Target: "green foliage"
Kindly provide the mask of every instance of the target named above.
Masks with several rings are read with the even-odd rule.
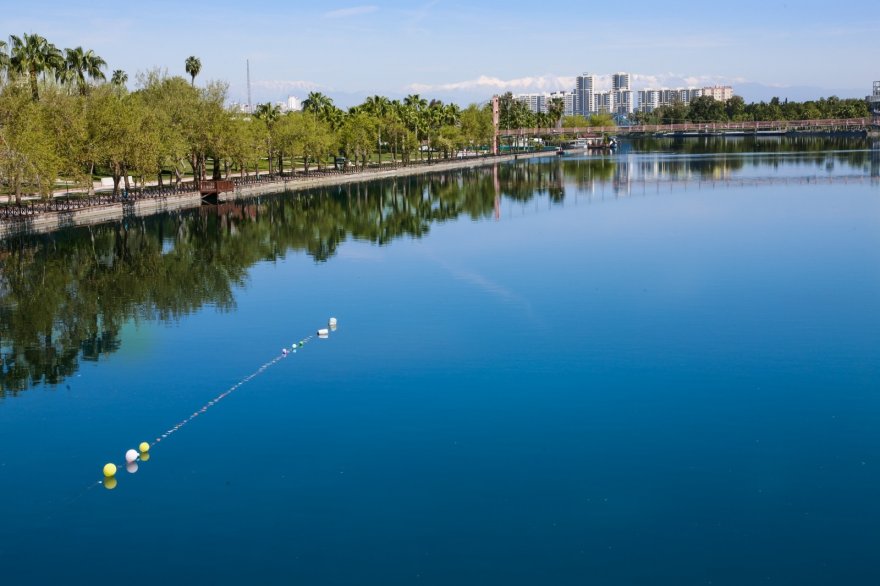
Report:
[[[674,124],[686,122],[696,123],[793,120],[837,119],[846,118],[861,118],[870,116],[868,104],[864,99],[841,99],[835,96],[802,102],[783,100],[775,97],[768,102],[746,103],[741,96],[734,96],[725,102],[718,101],[708,96],[703,96],[692,101],[687,105],[680,103],[660,107],[649,113],[636,113],[633,118],[639,124]]]

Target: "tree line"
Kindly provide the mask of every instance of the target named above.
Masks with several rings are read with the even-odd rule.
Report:
[[[63,177],[70,185],[92,190],[94,176],[109,175],[114,179],[114,193],[150,181],[179,183],[185,176],[219,179],[235,174],[243,176],[265,169],[277,173],[322,166],[340,156],[362,167],[374,160],[405,164],[415,158],[454,157],[460,151],[488,148],[494,137],[491,106],[473,104],[465,108],[412,94],[400,101],[373,95],[358,105],[343,111],[321,92],[310,93],[301,112],[283,112],[273,104],[259,104],[251,114],[227,107],[228,84],[214,80],[199,88],[195,83],[202,63],[195,55],[186,59],[184,68],[190,79],[157,69],[137,74],[135,91],[127,90],[128,74],[115,69],[107,81],[105,59],[82,47],[61,50],[40,35],[25,35],[0,42],[0,192],[11,193],[19,204],[23,195],[38,194],[48,198]]]
[[[673,124],[687,122],[697,123],[712,122],[733,122],[861,118],[870,116],[870,107],[865,99],[842,99],[834,96],[801,102],[785,100],[775,97],[768,102],[746,103],[741,96],[734,96],[726,101],[720,101],[708,96],[701,96],[686,104],[681,102],[659,107],[648,113],[640,112],[633,114],[632,119],[636,124]]]

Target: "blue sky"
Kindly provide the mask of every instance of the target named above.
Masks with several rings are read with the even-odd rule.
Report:
[[[229,82],[231,99],[246,98],[245,59],[250,59],[254,101],[278,100],[290,95],[304,96],[311,90],[324,91],[345,106],[375,93],[396,97],[411,93],[463,102],[484,100],[500,91],[523,92],[571,88],[574,76],[586,71],[602,75],[624,70],[633,74],[635,87],[729,84],[748,99],[764,99],[772,95],[801,99],[823,95],[864,96],[875,79],[880,79],[880,11],[869,0],[848,0],[844,2],[777,0],[729,2],[684,0],[674,3],[636,0],[628,2],[445,1],[285,2],[280,0],[192,2],[128,2],[96,0],[86,3],[51,0],[4,6],[1,35],[38,32],[60,47],[81,46],[93,49],[107,60],[111,69],[126,69],[134,87],[137,72],[158,66],[182,75],[185,57],[196,54],[204,64],[199,80],[222,79]]]

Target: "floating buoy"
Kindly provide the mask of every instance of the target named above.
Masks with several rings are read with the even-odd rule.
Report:
[[[288,350],[285,348],[283,348],[282,351],[282,355],[285,356],[288,354]]]
[[[329,320],[328,325],[331,327],[336,327],[337,325],[337,320],[335,317],[331,317]]]
[[[317,334],[319,336],[328,336],[329,334],[329,330],[327,329],[328,328],[318,329]]]
[[[149,452],[150,446],[151,445],[147,442],[142,442],[139,446],[139,451],[143,454]]]
[[[115,477],[106,477],[103,482],[104,488],[108,490],[113,490],[117,485],[117,481]]]
[[[138,470],[138,466],[137,462],[131,461],[133,462],[128,462],[126,465],[126,469],[128,473],[133,474],[137,472]]]
[[[125,456],[126,462],[129,463],[133,462],[137,459],[139,454],[137,450],[133,449],[129,449],[126,453]]]
[[[107,463],[103,468],[103,473],[106,478],[110,478],[114,477],[117,471],[116,465],[112,463]]]

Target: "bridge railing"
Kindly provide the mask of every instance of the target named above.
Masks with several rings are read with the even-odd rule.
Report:
[[[767,130],[812,129],[839,128],[844,129],[860,129],[870,127],[873,123],[872,118],[844,118],[840,119],[761,121],[722,122],[686,122],[674,124],[658,125],[615,126],[564,128],[527,128],[499,130],[499,136],[554,135],[610,133],[615,134],[640,133],[689,132],[756,131]]]

